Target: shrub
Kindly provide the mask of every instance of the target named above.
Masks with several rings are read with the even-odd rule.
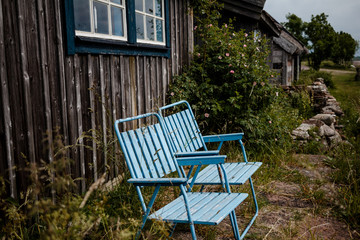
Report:
[[[329,88],[335,88],[334,82],[333,82],[331,73],[327,72],[320,71],[316,71],[312,69],[310,70],[305,70],[300,73],[300,75],[299,80],[295,83],[298,85],[310,85],[318,78],[323,78],[324,80],[325,85]]]

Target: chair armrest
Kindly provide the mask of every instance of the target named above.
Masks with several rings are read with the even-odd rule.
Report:
[[[188,157],[176,158],[177,162],[178,162],[179,166],[190,165],[202,165],[217,164],[221,164],[225,162],[226,155],[219,155],[215,156],[208,156],[192,157]]]
[[[128,182],[133,184],[136,186],[152,186],[156,185],[167,186],[177,186],[182,184],[186,184],[188,180],[187,178],[140,178],[136,179],[132,178],[128,180]]]
[[[219,155],[219,150],[213,150],[209,151],[203,151],[187,152],[181,152],[175,153],[175,157],[177,158],[184,157],[189,157],[206,156]]]
[[[233,133],[229,134],[225,134],[215,135],[211,135],[203,136],[203,138],[206,144],[207,143],[215,142],[232,141],[241,140],[244,133]]]

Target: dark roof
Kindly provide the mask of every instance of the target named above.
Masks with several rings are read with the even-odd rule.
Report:
[[[266,0],[222,0],[223,3],[224,1],[224,6],[225,10],[226,10],[257,20],[259,20]]]
[[[260,21],[264,25],[271,31],[274,36],[273,41],[288,53],[292,54],[296,53],[297,54],[307,53],[309,52],[305,45],[289,32],[285,29],[285,27],[278,22],[268,13],[264,10],[262,10]]]

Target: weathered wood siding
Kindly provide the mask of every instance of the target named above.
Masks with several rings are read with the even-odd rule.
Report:
[[[27,162],[53,161],[55,134],[60,134],[65,144],[69,146],[78,142],[81,146],[72,149],[68,156],[74,161],[68,169],[74,177],[80,177],[79,190],[83,192],[88,188],[88,184],[105,171],[106,164],[110,165],[112,177],[118,173],[118,169],[113,162],[109,162],[106,154],[95,150],[91,151],[89,147],[96,148],[98,144],[94,141],[90,142],[78,139],[84,132],[94,129],[92,136],[108,141],[112,134],[112,121],[117,118],[127,117],[155,110],[166,101],[166,93],[172,76],[181,72],[182,66],[190,61],[189,53],[193,50],[192,19],[188,14],[187,0],[170,0],[170,21],[171,55],[170,59],[159,57],[77,54],[67,57],[65,41],[66,37],[63,0],[0,0],[0,75],[1,79],[0,118],[0,175],[6,180],[9,194],[15,197],[28,186],[28,177],[26,172]]]

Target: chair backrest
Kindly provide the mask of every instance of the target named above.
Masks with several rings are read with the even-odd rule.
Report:
[[[173,157],[172,151],[170,150],[169,141],[164,132],[164,128],[160,120],[160,116],[155,113],[150,113],[131,118],[115,120],[115,130],[127,163],[132,178],[160,178],[163,176],[176,171],[179,169],[176,162]],[[159,122],[155,124],[124,132],[120,132],[119,127],[120,124],[125,122],[137,120],[141,118],[151,117],[152,116],[156,116]],[[179,175],[180,177],[180,171],[178,171]]]
[[[163,117],[164,121],[169,137],[171,141],[171,146],[174,152],[190,152],[198,150],[202,148],[207,151],[207,149],[203,139],[194,115],[188,102],[184,101],[181,101],[174,104],[171,104],[160,108],[159,112]],[[164,111],[167,109],[183,104],[182,105],[186,104],[186,109],[172,114],[164,117]]]

